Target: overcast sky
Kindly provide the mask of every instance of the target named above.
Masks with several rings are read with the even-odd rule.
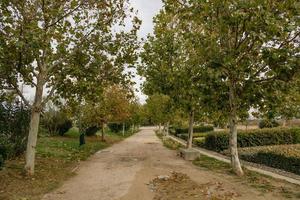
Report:
[[[138,33],[140,37],[146,38],[148,34],[153,32],[153,18],[159,11],[162,7],[162,1],[160,0],[130,0],[133,7],[137,10],[138,10],[138,17],[142,20],[142,24],[139,33]],[[138,92],[137,91],[137,95],[141,103],[145,103],[146,97],[140,90],[142,82],[141,77],[137,77],[133,80],[137,83],[135,87],[140,91]]]
[[[138,10],[138,18],[142,20],[142,24],[140,29],[138,33],[140,38],[145,38],[149,33],[153,33],[153,18],[159,11],[162,7],[162,3],[161,0],[130,0],[130,2],[132,6],[135,10]],[[144,103],[147,97],[141,92],[141,86],[143,81],[140,76],[136,76],[132,81],[136,82],[135,89],[139,91],[136,92],[137,98],[138,96],[140,103]],[[34,96],[34,89],[28,86],[24,86],[24,96],[31,101],[33,100]]]

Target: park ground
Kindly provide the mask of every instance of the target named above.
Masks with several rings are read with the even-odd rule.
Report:
[[[156,136],[153,128],[143,128],[140,132],[117,144],[96,153],[86,161],[81,163],[76,171],[76,175],[68,179],[62,186],[43,197],[43,200],[111,200],[115,199],[124,200],[152,200],[169,200],[184,199],[188,200],[197,199],[258,199],[296,199],[300,198],[300,187],[286,182],[277,180],[250,172],[246,172],[246,176],[242,178],[238,178],[230,172],[230,168],[225,164],[203,156],[192,163],[183,160],[177,155],[177,151],[166,148],[167,147],[172,148],[178,145],[166,142],[163,144],[160,139]]]

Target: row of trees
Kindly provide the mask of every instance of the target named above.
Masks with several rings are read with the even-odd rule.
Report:
[[[111,85],[118,85],[130,87],[130,74],[124,72],[125,67],[131,65],[136,61],[138,44],[137,33],[141,22],[135,15],[129,4],[128,0],[105,0],[101,1],[95,0],[88,1],[82,0],[63,1],[57,0],[48,1],[44,0],[24,0],[20,1],[0,0],[0,71],[1,95],[7,96],[11,92],[17,94],[31,111],[31,115],[26,154],[25,170],[30,175],[34,174],[35,152],[41,112],[48,101],[52,100],[56,103],[62,102],[76,108],[76,113],[80,116],[82,106],[88,105],[92,102],[101,102],[102,97],[106,95],[106,89]],[[34,100],[26,99],[20,88],[22,84],[34,90]],[[131,28],[125,27],[125,22],[131,20]]]
[[[240,164],[237,147],[237,121],[246,119],[249,114],[249,110],[253,108],[263,114],[272,111],[281,116],[293,116],[299,109],[299,75],[300,71],[299,46],[300,36],[299,9],[297,1],[261,1],[257,0],[243,1],[232,0],[228,1],[202,1],[164,0],[164,7],[155,18],[154,36],[149,36],[142,53],[142,64],[139,70],[141,75],[147,77],[143,88],[146,94],[151,95],[158,93],[166,95],[172,99],[172,105],[174,109],[179,108],[189,114],[189,137],[188,148],[192,145],[193,122],[195,113],[200,116],[223,121],[228,121],[230,129],[230,147],[232,168],[237,175],[244,175]]]

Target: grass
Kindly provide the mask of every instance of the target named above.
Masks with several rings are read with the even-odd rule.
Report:
[[[164,138],[162,133],[160,133],[157,131],[155,132],[158,138],[162,140],[164,146],[168,148],[168,149],[175,150],[179,149],[180,148],[184,146],[180,144],[181,143],[176,142],[173,140],[169,138]]]
[[[128,132],[127,132],[124,137],[120,134],[108,132],[105,138],[105,142],[101,141],[101,137],[97,136],[90,137],[86,137],[86,144],[80,147],[79,144],[79,133],[76,128],[72,128],[66,133],[65,137],[40,137],[38,140],[36,158],[35,175],[32,177],[25,176],[23,172],[24,160],[23,156],[6,162],[5,168],[0,171],[0,199],[7,200],[38,200],[45,194],[58,187],[67,179],[75,174],[74,171],[80,161],[85,160],[91,155],[100,150],[108,147],[133,134]]]
[[[300,197],[300,187],[296,185],[290,184],[286,182],[274,179],[271,177],[254,172],[244,169],[245,175],[241,177],[236,176],[232,171],[229,163],[227,163],[202,155],[192,163],[202,169],[203,169],[212,171],[216,173],[225,174],[230,177],[225,178],[227,179],[232,179],[237,182],[241,184],[245,184],[260,191],[262,195],[268,192],[276,193],[280,194],[284,198],[296,198],[296,199]]]

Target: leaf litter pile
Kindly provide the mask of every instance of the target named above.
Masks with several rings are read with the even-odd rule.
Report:
[[[183,200],[181,199],[190,200],[230,200],[235,198],[239,196],[238,194],[232,191],[229,192],[225,190],[221,182],[209,182],[205,184],[199,184],[193,181],[185,174],[174,172],[172,172],[170,176],[159,176],[152,180],[148,185],[151,191],[155,192],[154,200]]]

